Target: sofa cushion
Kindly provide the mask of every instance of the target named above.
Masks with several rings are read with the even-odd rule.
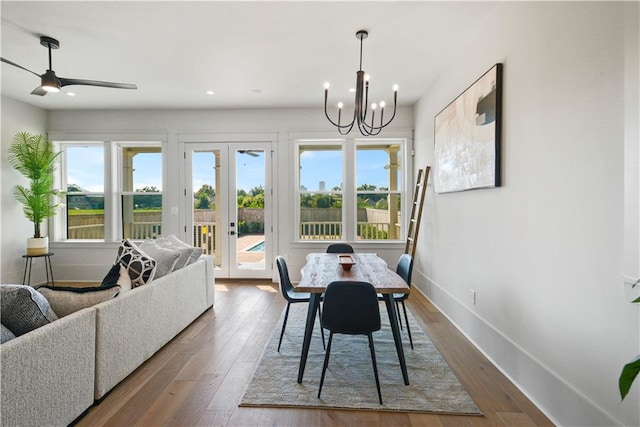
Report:
[[[126,268],[131,280],[132,287],[137,287],[149,283],[154,277],[156,269],[156,263],[154,259],[142,251],[135,243],[128,239],[124,239],[118,249],[118,253],[116,261]]]
[[[173,250],[178,252],[180,255],[174,267],[174,271],[184,267],[188,265],[189,259],[192,253],[192,249],[189,247],[175,245],[165,237],[159,236],[156,240],[156,242],[159,246]]]
[[[179,250],[186,251],[188,252],[188,256],[183,266],[189,265],[196,261],[202,254],[203,252],[202,248],[195,247],[190,245],[176,237],[176,236],[172,234],[163,238],[159,238],[158,241],[160,244],[175,248]]]
[[[0,286],[0,311],[1,323],[7,327],[16,336],[20,336],[37,328],[50,323],[58,319],[57,315],[52,309],[46,298],[32,287],[23,285],[4,284]]]
[[[0,324],[0,344],[8,341],[14,338],[15,338],[15,336],[4,324]]]
[[[43,286],[37,289],[47,300],[54,311],[59,317],[63,317],[81,309],[89,307],[113,298],[119,294],[121,290],[120,286],[113,284],[113,285],[94,287],[57,287]]]
[[[159,245],[154,241],[150,240],[145,240],[140,246],[141,249],[156,261],[156,270],[155,277],[156,279],[172,272],[181,255],[180,252],[169,247],[163,247]]]

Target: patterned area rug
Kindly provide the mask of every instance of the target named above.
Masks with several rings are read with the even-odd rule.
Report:
[[[402,331],[402,336],[410,384],[404,385],[386,310],[383,302],[380,307],[382,324],[382,329],[373,334],[383,399],[383,405],[379,405],[369,349],[366,336],[334,335],[330,359],[321,397],[317,397],[324,354],[317,318],[302,384],[297,384],[297,374],[301,352],[307,304],[292,304],[280,353],[277,348],[283,317],[282,315],[266,347],[259,363],[241,401],[240,406],[274,407],[333,408],[367,410],[476,415],[483,415],[425,333],[409,313],[414,349],[410,348],[406,328]]]

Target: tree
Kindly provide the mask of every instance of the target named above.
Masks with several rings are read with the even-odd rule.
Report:
[[[133,196],[133,203],[135,209],[162,209],[162,195],[157,187],[153,186],[146,186],[135,190],[136,192],[141,193],[152,193],[154,194],[144,195],[137,194]]]
[[[213,204],[215,200],[215,188],[208,184],[204,184],[198,191],[194,193],[194,209],[215,209],[215,205]]]
[[[210,201],[206,193],[199,193],[196,200],[194,204],[194,209],[210,209],[211,206]]]

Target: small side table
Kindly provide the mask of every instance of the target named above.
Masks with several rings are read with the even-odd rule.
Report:
[[[51,284],[51,286],[54,286],[54,281],[51,263],[51,257],[55,254],[50,252],[45,254],[37,255],[22,255],[22,257],[26,259],[25,263],[25,267],[23,277],[23,285],[29,285],[30,287],[32,262],[34,258],[38,258],[45,257],[45,269],[47,281],[47,285]]]

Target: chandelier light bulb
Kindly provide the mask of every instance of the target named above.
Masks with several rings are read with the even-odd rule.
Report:
[[[327,90],[330,88],[330,84],[329,82],[325,82],[324,85],[324,89]]]
[[[365,80],[365,82],[369,82],[370,78],[370,75],[368,74],[366,74],[364,78]]]
[[[371,108],[371,109],[375,111],[377,107],[377,104],[376,103],[372,103]]]
[[[394,84],[392,88],[394,92],[397,92],[399,88],[397,84]]]
[[[338,108],[341,109],[343,108],[343,103],[341,102],[340,101],[337,105]]]
[[[381,108],[384,108],[386,104],[385,103],[384,101],[381,101],[379,104]]]

